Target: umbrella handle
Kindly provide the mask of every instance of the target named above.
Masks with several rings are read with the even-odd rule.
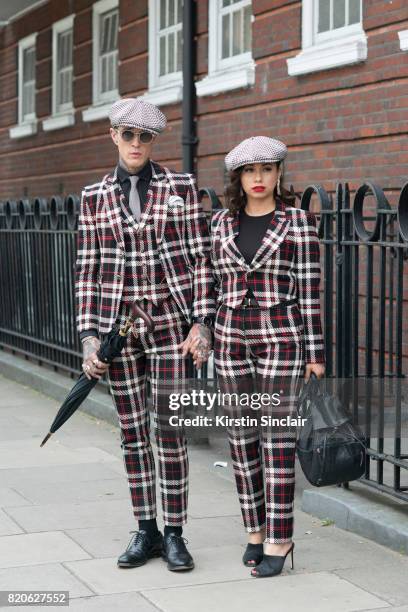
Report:
[[[127,320],[124,326],[120,329],[119,334],[122,336],[126,336],[135,319],[140,318],[145,321],[149,332],[153,331],[155,327],[154,321],[149,314],[145,312],[137,302],[134,302],[131,309],[131,313]]]

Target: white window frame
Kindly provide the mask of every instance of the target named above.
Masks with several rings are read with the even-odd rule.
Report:
[[[36,41],[37,33],[34,33],[18,41],[18,124],[9,129],[9,134],[10,138],[20,138],[35,134],[37,131],[37,118],[34,104],[34,112],[23,120],[22,114],[23,108],[23,65],[24,51],[29,48],[34,46],[36,52]],[[34,97],[36,94],[36,83],[35,86],[35,90]],[[36,70],[35,65],[33,70]]]
[[[44,131],[49,131],[64,128],[75,124],[75,115],[73,107],[73,101],[69,104],[65,105],[63,109],[57,110],[58,76],[58,35],[69,30],[73,33],[74,23],[74,15],[69,16],[53,24],[52,39],[52,115],[42,122]]]
[[[255,64],[251,51],[227,58],[221,59],[222,37],[222,27],[220,15],[222,0],[209,0],[209,21],[208,44],[208,75],[201,80],[196,82],[196,91],[198,96],[214,95],[222,92],[240,88],[253,86],[255,82]],[[254,14],[251,17],[251,24],[255,21]]]
[[[101,119],[107,118],[111,106],[119,97],[119,89],[109,92],[109,96],[99,96],[100,88],[99,54],[100,38],[100,15],[117,8],[119,12],[119,0],[100,0],[93,5],[92,43],[92,54],[93,58],[92,63],[93,70],[92,87],[92,91],[93,101],[91,106],[82,112],[83,121],[95,121]],[[118,70],[119,68],[119,58],[118,60]],[[118,26],[120,31],[120,23]]]
[[[407,30],[399,31],[398,33],[400,44],[400,49],[404,51],[408,51],[408,28]]]
[[[183,88],[182,75],[182,70],[167,75],[159,76],[159,42],[158,33],[160,29],[160,0],[149,0],[148,9],[148,23],[149,29],[148,34],[149,38],[148,47],[149,51],[148,62],[148,90],[143,96],[144,99],[156,105],[164,105],[173,104],[181,101]]]
[[[317,34],[317,4],[317,0],[302,0],[302,51],[296,56],[287,60],[288,72],[289,76],[295,76],[357,63],[365,61],[367,57],[367,38],[363,28],[362,22]],[[363,21],[363,6],[361,12]]]

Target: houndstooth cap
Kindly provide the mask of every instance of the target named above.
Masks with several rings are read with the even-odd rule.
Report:
[[[229,171],[234,170],[244,165],[252,163],[270,163],[283,161],[287,154],[287,148],[285,144],[279,140],[263,136],[255,136],[244,140],[228,153],[225,158],[225,165]]]
[[[124,126],[129,127],[136,128],[147,131],[154,134],[158,134],[164,130],[167,124],[166,116],[160,111],[158,107],[140,98],[123,98],[114,103],[111,108],[109,113],[109,117],[112,127]]]

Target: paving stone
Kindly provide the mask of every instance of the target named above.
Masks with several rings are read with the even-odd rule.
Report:
[[[62,501],[58,504],[50,504],[26,507],[8,507],[7,512],[27,531],[50,531],[89,527],[108,527],[114,524],[121,524],[126,525],[130,519],[130,500],[125,500],[92,502],[68,503]]]
[[[76,503],[84,501],[98,501],[124,499],[129,500],[129,490],[126,480],[115,476],[114,478],[98,479],[87,481],[83,481],[59,482],[41,485],[36,482],[28,482],[19,485],[19,491],[34,504],[40,505],[58,503],[64,498],[69,503]],[[17,503],[8,505],[24,505]]]
[[[26,498],[11,487],[4,487],[0,489],[0,507],[24,505],[28,505],[32,502]]]
[[[167,612],[190,612],[192,608],[197,612],[225,612],[230,610],[236,612],[248,612],[248,602],[254,602],[249,608],[263,611],[272,610],[276,612],[328,612],[353,612],[383,608],[386,602],[357,587],[349,582],[327,572],[321,572],[307,575],[278,576],[269,580],[231,581],[216,584],[167,589],[142,590],[143,594],[155,605]]]
[[[42,564],[38,565],[0,569],[0,590],[37,590],[35,591],[50,590],[58,591],[61,590],[68,590],[71,597],[80,597],[92,595],[92,591],[88,588],[68,570],[60,564]],[[25,607],[26,612],[29,608]]]
[[[374,558],[370,555],[366,557],[366,562],[359,567],[357,571],[349,569],[338,569],[335,573],[362,588],[384,599],[392,605],[396,606],[401,605],[408,605],[408,558],[404,555],[393,553],[393,557],[383,554],[382,558]],[[384,551],[389,551],[380,546],[378,546]]]
[[[160,558],[151,559],[144,567],[124,569],[116,567],[117,557],[111,558],[69,562],[65,564],[78,578],[83,581],[98,594],[116,593],[130,591],[139,591],[151,588],[167,588],[180,586],[236,580],[253,581],[249,574],[249,568],[244,567],[241,562],[242,550],[241,546],[225,546],[217,549],[216,562],[213,548],[201,549],[194,554],[194,558],[196,566],[193,571],[185,572],[170,572],[167,568],[167,564]]]
[[[7,536],[0,539],[0,567],[3,568],[21,566],[85,559],[90,557],[81,547],[65,534],[61,532],[48,532],[44,533],[31,533]]]
[[[114,462],[97,463],[87,462],[83,464],[65,465],[52,465],[29,467],[18,468],[0,469],[1,486],[15,488],[36,482],[39,486],[55,483],[84,482],[90,482],[100,479],[108,479],[117,478],[118,472],[114,467],[116,467],[116,461]],[[124,476],[124,468],[121,464],[122,475]]]
[[[23,529],[14,521],[0,508],[0,536],[5,536],[14,534],[23,533]]]
[[[35,439],[11,441],[4,441],[0,442],[0,463],[1,469],[28,467],[51,465],[74,464],[82,464],[99,462],[104,463],[119,463],[118,459],[100,449],[92,447],[88,447],[69,449],[60,444],[48,444],[41,448],[40,447],[41,438]]]

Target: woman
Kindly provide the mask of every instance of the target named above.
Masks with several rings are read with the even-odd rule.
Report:
[[[227,428],[236,483],[244,525],[249,535],[243,561],[246,566],[254,566],[250,574],[255,577],[275,576],[281,572],[287,555],[291,553],[293,569],[293,513],[296,428],[285,418],[293,414],[299,383],[302,377],[307,381],[312,371],[320,378],[324,373],[325,352],[320,317],[319,288],[320,277],[319,244],[314,214],[294,207],[289,193],[283,186],[283,161],[287,153],[287,147],[279,140],[258,136],[244,140],[226,156],[225,161],[230,174],[230,183],[227,189],[227,208],[214,213],[211,224],[213,266],[218,288],[219,305],[214,326],[214,359],[221,391],[245,393],[253,399],[255,390],[268,394],[269,406],[257,411],[258,419],[255,428],[252,421],[238,421]],[[250,406],[243,409],[235,405],[227,408],[228,415],[254,415],[255,410]],[[262,422],[261,415],[275,417],[280,420]]]

